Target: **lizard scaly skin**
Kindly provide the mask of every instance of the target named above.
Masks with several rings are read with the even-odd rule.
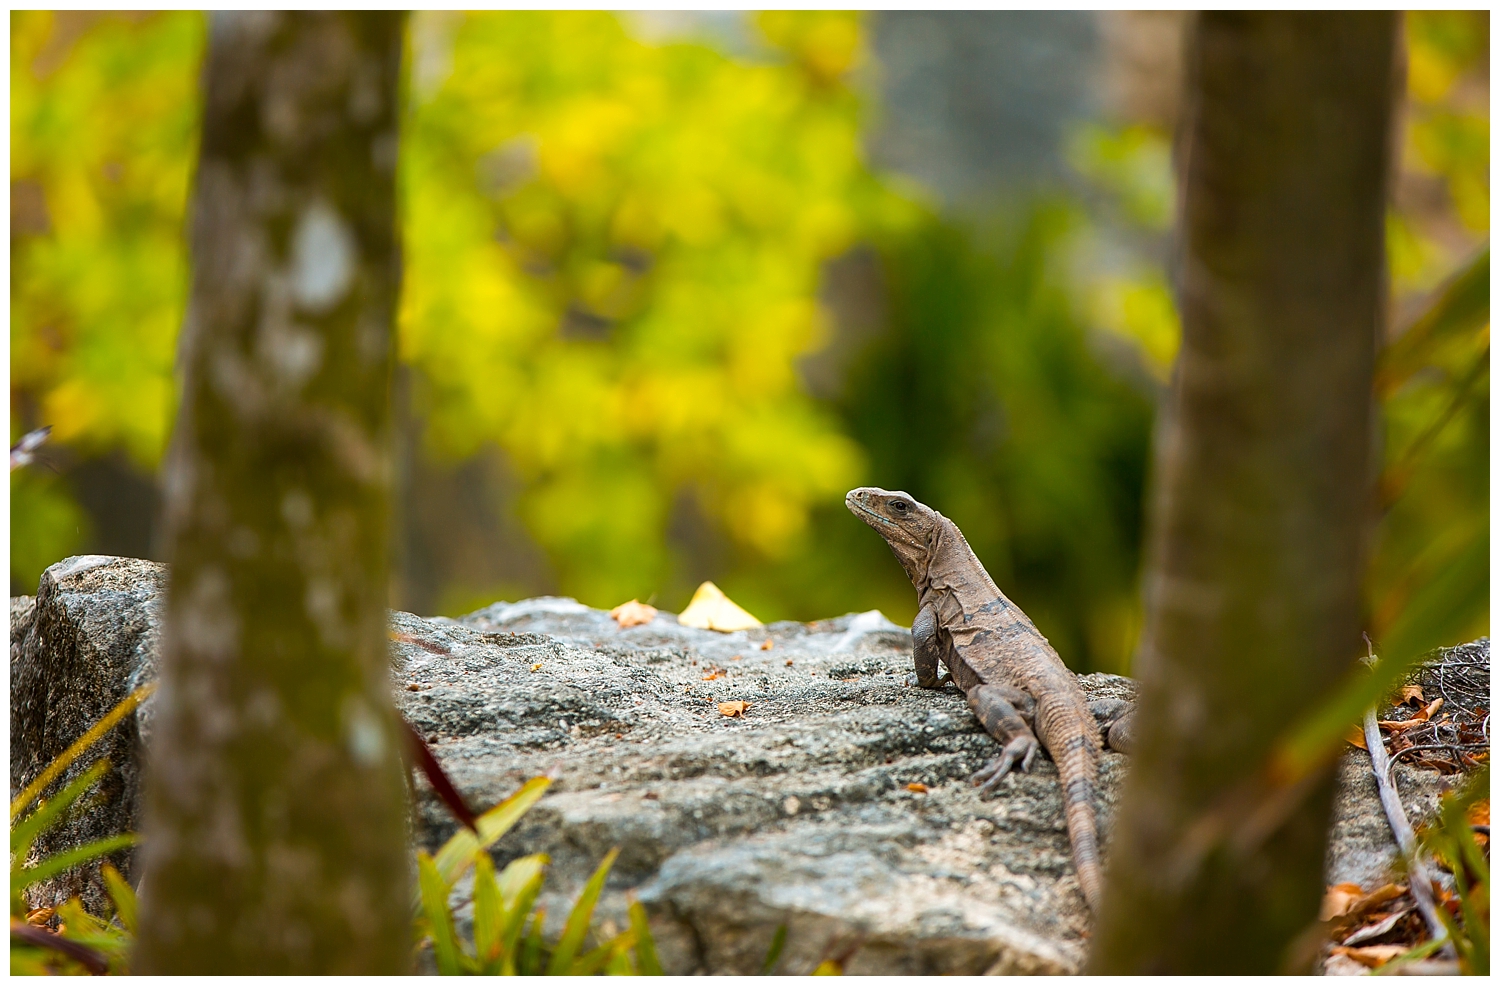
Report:
[[[1089,906],[1097,912],[1102,892],[1102,875],[1093,803],[1101,745],[1101,728],[1107,728],[1111,747],[1123,751],[1129,748],[1131,720],[1124,703],[1100,702],[1090,707],[1076,679],[1028,617],[999,590],[952,521],[903,493],[868,487],[849,491],[845,501],[849,509],[885,539],[905,569],[919,596],[919,611],[912,628],[916,684],[932,689],[954,680],[987,731],[1004,746],[999,757],[973,776],[984,796],[1016,765],[1026,772],[1040,746],[1057,764],[1063,788],[1066,818],[1080,885]],[[950,673],[938,677],[940,662]]]

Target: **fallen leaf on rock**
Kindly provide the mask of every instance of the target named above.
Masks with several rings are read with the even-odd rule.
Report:
[[[540,670],[543,665],[539,663],[531,665],[531,671],[535,672]]]
[[[911,782],[906,785],[906,790],[916,793],[927,793],[928,789],[926,785],[920,782]]]
[[[1399,700],[1396,704],[1416,704],[1425,706],[1426,702],[1422,687],[1419,685],[1412,684],[1403,686],[1400,690],[1400,696]]]
[[[1408,951],[1411,946],[1401,945],[1373,945],[1356,948],[1339,946],[1331,950],[1333,954],[1344,955],[1369,968],[1377,968]]]
[[[765,651],[772,649],[775,643],[770,639],[768,639],[760,645],[760,650]]]
[[[1485,799],[1470,806],[1465,815],[1470,825],[1481,825],[1488,826],[1490,822],[1490,799]]]
[[[726,717],[743,717],[745,712],[750,707],[750,703],[741,701],[718,702],[718,709],[721,714]]]
[[[1359,928],[1343,940],[1343,945],[1352,946],[1371,941],[1391,931],[1400,920],[1415,908],[1406,907],[1372,924]]]
[[[711,671],[711,673],[703,675],[701,680],[710,681],[720,679],[726,677],[725,672],[716,669]]]
[[[1344,883],[1327,888],[1320,909],[1319,920],[1329,921],[1347,914],[1356,902],[1365,895],[1363,890],[1358,884]]]
[[[678,617],[679,624],[700,629],[707,629],[722,632],[729,632],[763,626],[759,620],[734,603],[712,582],[704,582],[698,588],[688,606]]]
[[[658,609],[633,599],[616,607],[610,611],[610,615],[622,629],[639,625],[648,624],[656,617]]]
[[[1368,749],[1362,729],[1357,726],[1351,726],[1345,737],[1346,741],[1355,746],[1361,749]]]

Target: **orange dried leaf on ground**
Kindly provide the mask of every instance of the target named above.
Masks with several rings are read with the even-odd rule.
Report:
[[[1394,704],[1416,704],[1425,706],[1426,702],[1422,686],[1413,684],[1409,684],[1402,687],[1399,694],[1399,700]]]
[[[707,681],[711,681],[723,678],[726,676],[724,671],[715,669],[702,676],[702,680]]]
[[[734,603],[712,582],[704,582],[700,586],[686,609],[678,617],[679,624],[700,629],[729,632],[763,626],[759,620]]]
[[[768,639],[761,644],[759,649],[763,651],[771,650],[774,645],[774,641]]]
[[[916,793],[928,793],[928,787],[924,784],[920,782],[911,782],[906,785],[906,790]]]
[[[1332,954],[1344,955],[1369,968],[1377,968],[1408,951],[1411,946],[1403,945],[1373,945],[1356,948],[1340,947],[1332,948]]]
[[[609,612],[621,629],[650,623],[656,616],[658,612],[656,608],[633,599],[616,607]]]
[[[1488,826],[1490,822],[1490,802],[1488,798],[1475,803],[1468,808],[1466,815],[1469,825],[1483,825]]]
[[[743,717],[751,704],[743,701],[718,702],[719,712],[726,717]]]
[[[1321,905],[1319,917],[1321,921],[1329,921],[1347,914],[1356,902],[1364,896],[1364,891],[1359,885],[1352,883],[1344,883],[1328,887]]]
[[[1347,742],[1361,749],[1368,749],[1362,729],[1357,726],[1350,726],[1345,738]]]
[[[1444,704],[1445,698],[1439,697],[1417,714],[1421,718],[1425,720],[1430,720]]]

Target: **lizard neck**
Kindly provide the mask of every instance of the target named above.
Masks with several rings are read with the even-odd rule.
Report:
[[[935,531],[928,555],[929,562],[924,573],[924,583],[918,586],[919,591],[928,586],[955,592],[965,597],[964,602],[980,606],[997,597],[1003,596],[967,542],[960,529],[946,517]]]

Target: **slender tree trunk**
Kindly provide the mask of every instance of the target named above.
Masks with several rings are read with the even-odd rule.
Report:
[[[393,212],[402,17],[399,13],[257,13],[213,14],[193,228],[194,283],[181,353],[184,393],[166,476],[167,522],[172,573],[148,787],[143,912],[137,969],[149,973],[400,973],[409,970],[409,904],[399,743],[390,697],[386,616],[392,316],[399,270]]]
[[[1372,481],[1372,370],[1384,312],[1383,228],[1397,20],[1392,13],[1219,13],[1201,14],[1190,59],[1189,108],[1184,154],[1182,300],[1184,335],[1173,398],[1160,432],[1141,671],[1140,735],[1109,852],[1108,888],[1091,964],[1100,973],[1258,973],[1308,970],[1317,942],[1310,931],[1320,900],[1332,791],[1329,771],[1288,786],[1263,771],[1274,740],[1296,718],[1321,700],[1360,653],[1360,583]]]

